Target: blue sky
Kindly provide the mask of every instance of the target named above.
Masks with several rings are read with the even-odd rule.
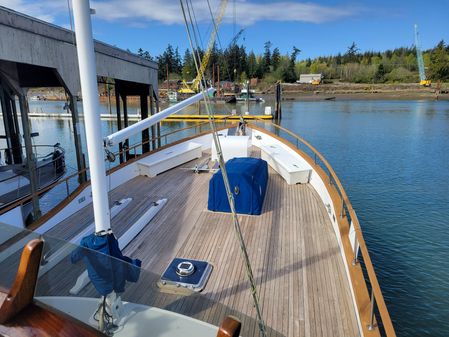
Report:
[[[298,59],[341,53],[354,41],[361,50],[382,50],[403,46],[411,46],[414,42],[413,24],[418,23],[420,31],[422,48],[426,49],[433,46],[442,39],[449,43],[449,0],[431,1],[404,0],[398,1],[353,1],[339,0],[299,1],[235,0],[237,31],[241,28],[245,29],[239,42],[258,53],[262,52],[264,42],[269,40],[284,53],[290,51],[293,45],[303,50]],[[98,0],[91,2],[91,7],[96,9],[97,14],[93,16],[94,37],[98,39],[116,46],[134,51],[141,47],[154,55],[161,53],[169,43],[183,51],[189,47],[178,0]],[[70,29],[67,0],[0,0],[0,5],[8,7]],[[192,0],[204,45],[206,47],[211,27],[209,14],[206,0]],[[233,35],[233,1],[230,0],[219,34],[223,47],[227,46]],[[216,10],[219,5],[218,0],[211,0],[212,9]]]

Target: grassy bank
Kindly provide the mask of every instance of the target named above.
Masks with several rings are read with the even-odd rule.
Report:
[[[282,84],[284,100],[294,99],[313,100],[319,100],[332,97],[343,99],[449,99],[449,83],[445,83],[426,88],[414,83],[404,84],[366,84],[344,83],[337,83],[316,85],[304,84]],[[262,86],[258,88],[260,92],[267,96],[274,95],[274,86]]]

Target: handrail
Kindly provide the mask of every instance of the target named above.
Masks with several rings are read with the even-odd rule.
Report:
[[[146,141],[134,144],[121,151],[115,152],[114,155],[117,155],[124,154],[132,149],[148,144],[153,141],[161,139],[170,135],[178,133],[196,127],[204,125],[209,124],[209,121],[205,121],[191,126],[189,126],[169,132],[163,135],[154,137]],[[227,115],[226,117],[222,119],[227,119]]]
[[[374,269],[362,232],[361,227],[356,214],[348,197],[340,181],[335,172],[329,163],[321,153],[307,141],[285,128],[276,124],[272,123],[269,125],[285,132],[309,148],[313,152],[315,156],[319,158],[324,165],[328,172],[329,178],[329,184],[332,184],[331,178],[334,181],[342,201],[342,215],[345,211],[345,205],[355,230],[355,234],[357,239],[357,244],[360,249],[371,286],[372,291],[372,295],[375,299],[385,332],[388,337],[394,337],[396,334],[387,308]],[[372,321],[369,327],[368,325],[368,330],[373,329]],[[315,165],[321,167],[315,158]],[[248,125],[257,127],[256,125],[249,122]],[[260,121],[265,122],[264,120],[260,119]],[[373,308],[371,308],[371,312],[373,312]],[[356,258],[356,251],[354,255]]]
[[[84,173],[88,172],[89,167],[85,167],[85,168],[74,173],[68,176],[41,189],[35,193],[27,196],[1,209],[0,210],[0,215],[1,215],[33,199],[33,197],[42,195],[51,189],[57,186],[65,183],[68,191],[68,181]],[[133,149],[138,147],[177,133],[187,130],[210,124],[206,121],[175,130],[159,136],[153,137],[143,142],[135,144],[127,148],[125,148],[120,151],[114,153],[115,156],[128,153]],[[226,116],[217,122],[226,123],[229,115]],[[72,194],[68,193],[67,198]]]
[[[62,158],[64,158],[65,154],[65,150],[60,146],[52,145],[54,146],[46,145],[33,145],[33,147],[45,147],[52,148],[53,150],[57,149],[60,151],[56,157],[54,158],[50,158],[52,159],[47,161],[42,165],[36,165],[36,166],[35,170],[38,172],[45,167],[52,163],[56,163]],[[42,160],[54,154],[54,152],[46,155],[38,156],[35,157],[34,160],[37,164],[39,164],[39,160]],[[7,182],[5,181],[11,180],[19,176],[23,176],[21,175],[23,174],[17,173],[16,174],[7,178],[0,180],[0,183]],[[17,168],[21,166],[21,165],[25,168],[26,164],[9,164],[4,166],[14,166],[18,171],[21,168],[17,169]],[[25,173],[28,171],[26,169],[22,171]],[[60,167],[55,167],[55,171],[56,170]],[[4,150],[5,149],[0,149],[0,151]],[[20,186],[18,187],[22,187],[24,186]],[[25,147],[20,147],[23,148]]]

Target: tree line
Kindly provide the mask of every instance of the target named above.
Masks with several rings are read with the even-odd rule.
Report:
[[[214,73],[217,80],[219,71],[220,80],[226,80],[234,82],[241,82],[251,78],[258,78],[270,84],[280,80],[291,84],[298,79],[300,74],[315,73],[322,73],[326,80],[337,80],[358,83],[410,83],[419,81],[417,60],[415,47],[402,47],[381,52],[369,51],[361,52],[355,43],[351,44],[343,54],[296,60],[302,51],[294,46],[289,53],[282,55],[277,47],[273,47],[272,42],[268,41],[264,44],[264,53],[258,56],[252,50],[248,52],[243,45],[232,44],[223,50],[213,46],[208,65],[206,69],[206,77],[211,78]],[[159,68],[159,80],[164,81],[167,77],[167,69],[171,79],[183,79],[190,82],[196,75],[195,57],[199,65],[204,54],[203,49],[194,54],[187,48],[182,58],[178,49],[169,44],[164,52],[154,59],[147,51],[139,49],[137,54],[145,58],[157,61]],[[436,81],[449,81],[449,46],[444,41],[440,41],[435,47],[423,52],[423,56],[427,78]]]

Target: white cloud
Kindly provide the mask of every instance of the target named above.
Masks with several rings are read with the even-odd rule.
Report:
[[[53,23],[55,20],[56,16],[60,15],[64,10],[67,14],[67,2],[62,0],[54,1],[45,0],[43,1],[37,1],[15,0],[0,0],[0,5],[25,14],[32,16],[45,21]]]
[[[239,25],[250,25],[262,20],[281,21],[298,21],[316,23],[320,23],[340,19],[354,14],[354,9],[350,8],[340,8],[324,6],[311,3],[302,3],[290,1],[286,1],[265,3],[258,3],[254,1],[238,1],[236,5],[237,19]],[[110,21],[123,19],[130,20],[147,20],[158,21],[167,24],[182,24],[183,20],[179,2],[174,0],[134,0],[130,1],[116,0],[111,0],[107,1],[97,1],[92,4],[97,10],[97,16]],[[210,22],[210,16],[207,2],[203,0],[192,0],[196,18],[200,22]],[[227,23],[232,21],[232,4],[229,3],[224,19]],[[213,0],[211,4],[214,12],[219,8],[219,1]]]
[[[278,21],[292,21],[318,23],[333,21],[354,15],[356,11],[353,7],[333,7],[316,4],[309,2],[299,2],[288,0],[278,2],[258,3],[254,0],[249,1],[243,0],[237,0],[236,7],[238,25],[247,26],[263,20]],[[95,1],[91,2],[91,7],[96,9],[96,17],[109,21],[121,21],[133,26],[141,26],[150,20],[166,24],[184,24],[179,2],[175,0],[117,0]],[[67,0],[43,0],[39,1],[27,0],[0,0],[0,5],[34,16],[46,21],[53,22],[58,15],[67,15]],[[209,9],[205,0],[192,0],[196,18],[198,22],[210,22]],[[224,18],[224,22],[232,22],[232,4],[230,1]],[[219,8],[219,0],[210,0],[214,12]]]

